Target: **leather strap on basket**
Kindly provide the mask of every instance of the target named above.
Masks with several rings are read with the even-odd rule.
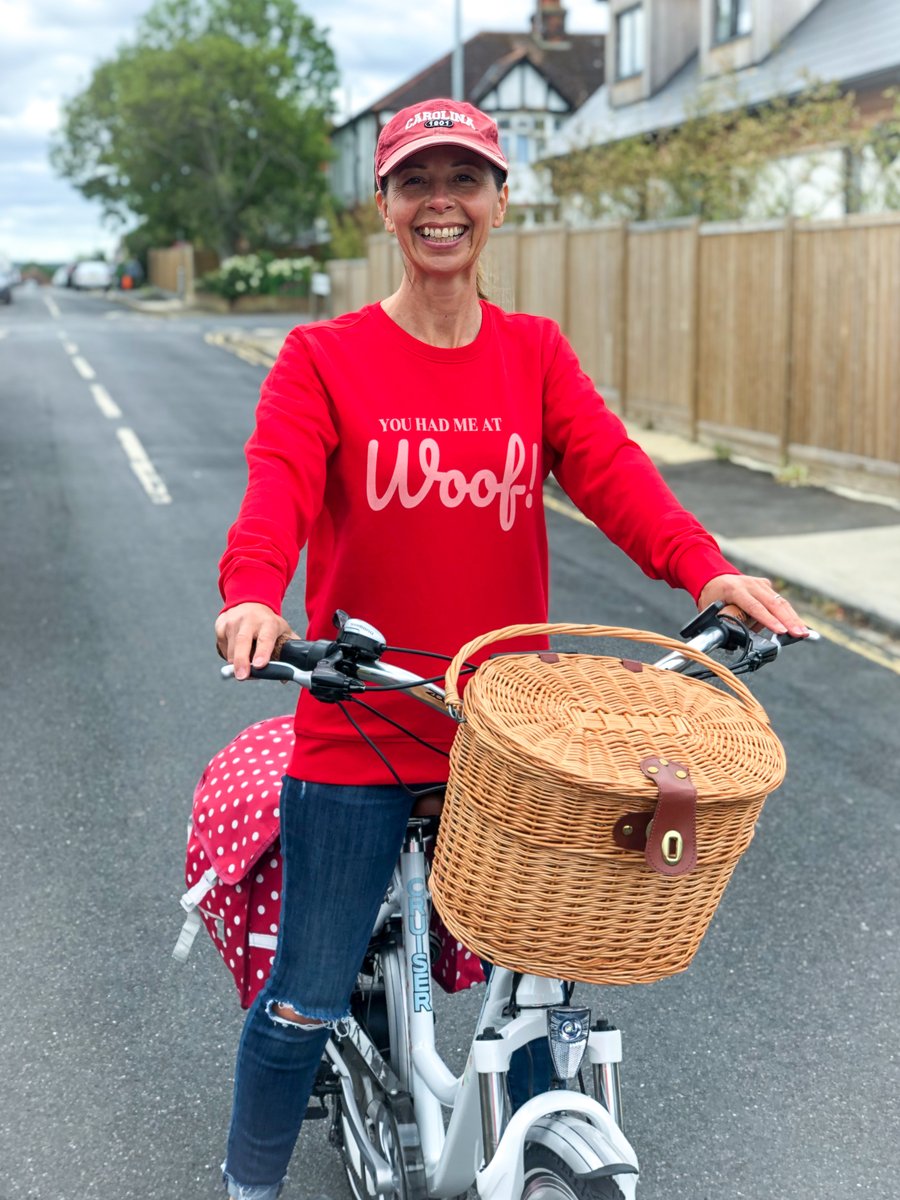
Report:
[[[669,876],[678,876],[692,871],[697,862],[696,828],[697,794],[686,767],[674,761],[651,756],[641,760],[640,767],[645,776],[658,785],[659,797],[655,812],[648,828],[645,855],[646,862],[654,871]]]
[[[744,684],[727,668],[704,653],[676,640],[654,632],[624,628],[589,625],[548,623],[513,625],[487,633],[462,646],[447,669],[445,703],[447,707],[458,712],[462,709],[457,685],[461,669],[466,660],[483,648],[499,641],[528,637],[561,635],[570,636],[601,637],[647,643],[666,650],[675,651],[687,658],[702,665],[726,684],[748,710],[765,726],[769,726],[769,719],[763,707]]]

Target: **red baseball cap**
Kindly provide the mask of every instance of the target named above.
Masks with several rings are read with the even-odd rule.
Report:
[[[505,172],[510,168],[500,146],[498,126],[490,117],[472,105],[440,97],[412,105],[399,111],[381,130],[375,153],[375,171],[377,183],[408,157],[427,148],[443,145],[457,146],[474,152]]]

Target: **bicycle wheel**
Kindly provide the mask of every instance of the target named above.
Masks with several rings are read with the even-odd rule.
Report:
[[[567,1164],[554,1153],[541,1145],[530,1145],[525,1152],[525,1177],[521,1200],[623,1200],[623,1195],[612,1176],[603,1176],[591,1178],[576,1175]]]
[[[408,1089],[410,1073],[409,1048],[406,1030],[404,979],[404,967],[399,948],[395,943],[371,946],[351,999],[351,1010],[376,1047],[391,1067],[403,1087]]]

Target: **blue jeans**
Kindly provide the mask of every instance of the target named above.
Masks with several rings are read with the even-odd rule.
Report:
[[[281,839],[283,858],[282,908],[275,961],[267,983],[248,1012],[238,1050],[232,1118],[224,1171],[229,1195],[244,1200],[273,1200],[279,1193],[307,1107],[318,1066],[332,1025],[349,1014],[350,997],[402,843],[413,800],[398,786],[363,787],[313,784],[285,777],[281,800]],[[302,1026],[271,1013],[272,1005],[288,1005],[299,1014],[325,1022],[319,1026]]]

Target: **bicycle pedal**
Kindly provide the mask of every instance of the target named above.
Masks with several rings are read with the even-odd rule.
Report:
[[[328,1119],[330,1114],[328,1109],[323,1100],[320,1105],[316,1106],[311,1105],[307,1107],[304,1119],[305,1121],[316,1120],[321,1120]]]

